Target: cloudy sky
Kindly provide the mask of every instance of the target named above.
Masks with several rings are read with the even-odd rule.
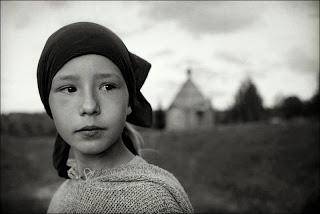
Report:
[[[234,96],[242,81],[249,77],[254,81],[266,107],[271,106],[281,97],[295,95],[304,100],[310,98],[315,92],[318,86],[319,68],[319,1],[253,2],[249,1],[203,1],[151,2],[69,1],[64,2],[56,1],[51,2],[27,1],[5,2],[1,1],[1,112],[29,111],[27,112],[44,111],[37,91],[36,74],[37,65],[43,46],[50,35],[64,25],[79,21],[89,21],[101,24],[111,29],[122,38],[129,50],[151,62],[152,68],[142,91],[155,109],[161,103],[164,108],[168,107],[186,78],[186,69],[191,67],[193,80],[205,96],[209,98],[216,109],[225,109],[233,103]]]

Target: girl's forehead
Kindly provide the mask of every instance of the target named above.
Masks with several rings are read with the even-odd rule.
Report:
[[[56,74],[54,78],[54,79],[61,78],[74,75],[75,76],[82,76],[86,77],[87,76],[98,75],[106,77],[110,77],[114,76],[123,79],[122,73],[121,72],[119,68],[108,58],[104,56],[100,55],[93,54],[89,54],[87,55],[83,55],[72,59],[65,64],[63,66]]]

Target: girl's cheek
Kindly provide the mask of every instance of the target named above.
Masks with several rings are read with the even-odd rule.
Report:
[[[63,96],[59,95],[52,95],[49,99],[49,105],[52,113],[54,113],[57,115],[62,115],[67,113],[69,112],[65,110],[74,110],[75,105],[75,101],[74,99],[70,99],[70,97]]]
[[[64,96],[58,96],[55,98],[55,102],[58,106],[63,107],[72,103],[73,101],[74,103],[74,98],[72,98]]]

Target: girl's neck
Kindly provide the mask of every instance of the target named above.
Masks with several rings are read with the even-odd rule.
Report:
[[[97,170],[114,168],[126,163],[127,163],[134,158],[134,154],[132,154],[124,144],[121,138],[111,146],[105,151],[102,153],[95,155],[87,155],[75,150],[74,153],[75,158],[77,162],[79,172],[82,174],[84,169],[88,168],[92,170]]]

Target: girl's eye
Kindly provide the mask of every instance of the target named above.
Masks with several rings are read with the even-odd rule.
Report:
[[[74,87],[71,86],[67,87],[61,88],[61,90],[59,91],[69,94],[76,92],[78,90]]]
[[[111,84],[104,84],[103,86],[102,84],[102,88],[101,86],[102,90],[109,91],[115,89],[113,88],[117,88],[113,85]]]

